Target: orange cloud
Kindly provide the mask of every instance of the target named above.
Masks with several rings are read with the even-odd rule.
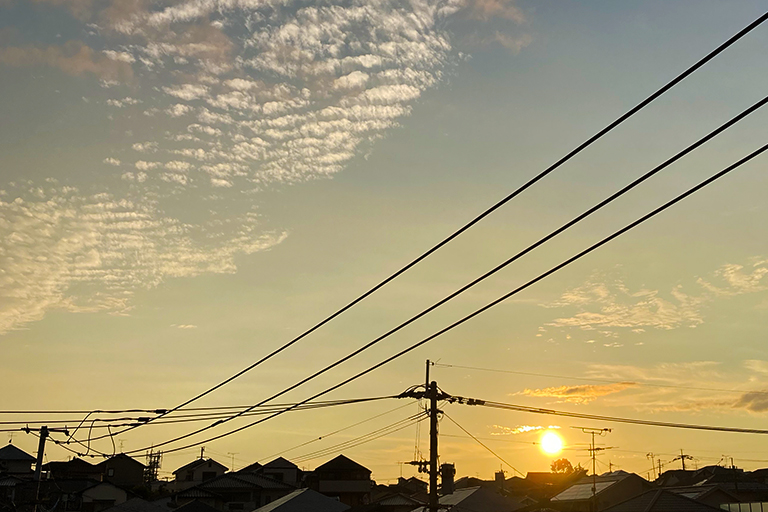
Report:
[[[527,396],[556,398],[563,402],[576,403],[581,404],[588,403],[599,397],[622,391],[628,388],[638,386],[633,382],[620,382],[612,384],[596,385],[561,386],[539,389],[526,389],[518,394]]]

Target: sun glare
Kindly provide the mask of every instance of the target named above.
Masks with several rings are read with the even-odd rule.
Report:
[[[563,440],[559,435],[552,431],[547,431],[541,436],[540,441],[540,446],[543,452],[550,455],[555,455],[561,452],[563,447]]]

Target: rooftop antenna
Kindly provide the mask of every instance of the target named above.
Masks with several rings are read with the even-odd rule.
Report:
[[[591,444],[589,449],[592,461],[592,471],[593,475],[592,492],[593,510],[597,510],[596,491],[596,455],[598,451],[606,450],[607,448],[595,446],[595,437],[600,436],[602,437],[613,431],[609,428],[574,427],[571,428],[580,429],[583,433],[591,435]]]
[[[235,471],[235,455],[239,454],[239,452],[227,452],[228,455],[230,455],[231,461],[231,471]]]
[[[694,460],[694,457],[690,455],[686,454],[685,455],[682,448],[680,451],[681,455],[672,459],[672,462],[679,460],[681,461],[682,469],[682,470],[686,470],[685,461],[688,460]]]

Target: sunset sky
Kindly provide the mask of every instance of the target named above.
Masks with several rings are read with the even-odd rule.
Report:
[[[172,407],[242,369],[364,292],[552,163],[768,10],[768,0],[585,1],[521,0],[0,0],[0,321],[2,410]],[[334,399],[396,394],[424,379],[424,359],[509,373],[436,366],[431,373],[447,393],[525,405],[681,423],[768,428],[768,200],[767,156],[762,156],[670,210],[501,305],[372,374],[327,395]],[[595,145],[390,285],[284,353],[200,401],[200,406],[253,404],[359,347],[507,258],[758,101],[765,95],[767,22]],[[408,346],[530,279],[766,143],[767,106],[603,211],[423,319],[277,402],[301,400]],[[768,466],[767,436],[695,432],[557,418],[447,404],[444,411],[522,471],[547,471],[552,458],[535,447],[543,426],[559,426],[567,458],[586,465],[588,437],[570,426],[609,427],[600,461],[647,477],[650,451],[669,461],[683,448],[702,467],[728,455],[747,470]],[[235,451],[237,467],[404,404],[394,400],[288,414],[206,446],[206,453],[228,465]],[[343,453],[372,469],[378,481],[410,474],[417,429],[412,427]],[[440,461],[456,463],[458,474],[491,478],[501,462],[444,419]],[[286,455],[289,459],[372,431],[416,412],[416,404]],[[118,438],[126,451],[142,448],[190,430],[183,425],[142,427]],[[172,471],[200,453],[194,449],[167,455],[162,470]],[[38,439],[18,432],[12,443],[33,454]],[[71,454],[50,444],[47,459],[64,459]],[[426,425],[421,426],[421,451],[427,451]],[[331,457],[301,463],[313,468]],[[2,419],[35,420],[26,414]]]

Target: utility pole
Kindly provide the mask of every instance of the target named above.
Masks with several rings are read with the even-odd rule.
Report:
[[[34,502],[34,512],[37,512],[41,482],[42,468],[45,450],[46,441],[51,431],[63,433],[68,436],[69,432],[66,428],[62,429],[50,429],[44,425],[40,427],[38,434],[39,439],[34,476],[34,481],[36,484]],[[27,427],[23,429],[27,433],[31,433],[32,430]]]
[[[429,473],[429,512],[438,512],[439,506],[439,502],[437,485],[438,473],[438,415],[440,412],[437,407],[438,397],[438,390],[436,381],[432,381],[429,385],[428,392],[428,398],[430,402],[430,408],[429,412],[430,418],[430,450]]]
[[[426,366],[426,379],[424,391],[420,391],[410,390],[400,395],[399,398],[409,398],[426,399],[430,402],[428,412],[430,423],[430,438],[429,461],[417,460],[411,461],[407,464],[413,465],[418,467],[419,472],[427,472],[429,476],[429,496],[427,508],[428,512],[438,512],[440,507],[439,503],[438,482],[439,471],[438,464],[438,424],[439,414],[443,413],[438,408],[438,401],[450,398],[450,395],[440,391],[435,381],[429,381],[429,368],[433,363],[427,359]]]

